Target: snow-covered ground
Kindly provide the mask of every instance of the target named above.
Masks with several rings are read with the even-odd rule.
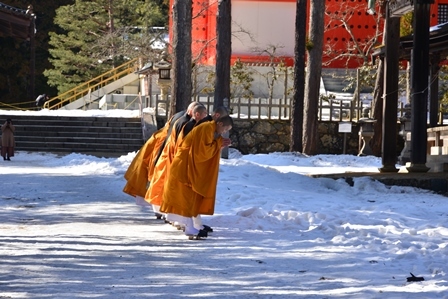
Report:
[[[114,158],[101,158],[73,153],[63,156],[46,153],[17,152],[11,161],[0,161],[0,298],[60,299],[79,298],[123,299],[140,298],[426,298],[448,298],[448,201],[446,197],[411,187],[386,186],[367,177],[355,178],[353,188],[343,180],[308,177],[309,173],[335,173],[349,171],[376,172],[381,163],[379,158],[344,155],[320,155],[309,157],[296,153],[282,153],[243,155],[231,150],[229,159],[221,161],[215,216],[203,216],[203,221],[215,230],[206,240],[190,241],[178,229],[155,218],[150,208],[136,205],[135,199],[121,192],[125,182],[123,175],[136,153]],[[422,282],[406,282],[411,273],[424,278]]]

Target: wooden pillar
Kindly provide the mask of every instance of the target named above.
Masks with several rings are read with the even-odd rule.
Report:
[[[397,172],[398,170],[395,166],[397,162],[397,116],[399,67],[399,47],[400,17],[391,17],[389,5],[388,4],[386,10],[385,37],[385,41],[384,76],[383,114],[382,133],[382,166],[379,170],[382,172]]]
[[[440,69],[439,63],[440,63],[440,53],[434,53],[431,57],[430,77],[429,86],[430,90],[429,95],[429,127],[435,127],[438,125],[439,105],[439,100],[438,96],[439,88],[438,89],[439,82],[439,78],[438,73]]]
[[[429,59],[429,38],[430,16],[430,4],[428,0],[419,0],[414,2],[414,21],[413,28],[414,32],[411,71],[411,112],[411,151],[410,166],[406,168],[410,172],[426,172],[430,169],[426,166],[427,142],[427,107],[428,91]]]

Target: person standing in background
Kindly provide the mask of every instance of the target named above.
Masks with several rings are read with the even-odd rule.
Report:
[[[42,94],[38,96],[35,101],[36,102],[36,106],[39,110],[39,108],[43,108],[43,106],[48,99],[49,101],[49,96],[46,95],[46,94]]]
[[[5,161],[10,161],[10,158],[14,156],[15,139],[14,138],[15,128],[10,118],[8,118],[1,128],[2,133],[1,140],[1,155]]]

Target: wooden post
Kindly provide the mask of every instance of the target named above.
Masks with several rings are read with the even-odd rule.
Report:
[[[426,165],[426,156],[427,152],[426,148],[427,140],[427,110],[428,88],[429,60],[429,46],[430,2],[427,0],[419,0],[414,3],[414,29],[411,71],[411,91],[412,95],[411,110],[411,151],[410,166],[406,168],[410,172],[426,172],[430,169]]]
[[[440,61],[440,53],[434,53],[431,57],[430,80],[430,84],[429,89],[430,87],[429,100],[429,127],[435,127],[438,125],[439,103],[438,94],[439,90],[438,86],[439,82],[439,78],[438,74],[440,67],[439,65]]]
[[[390,17],[390,8],[388,4],[386,10],[386,19],[385,23],[386,29],[383,31],[386,33],[385,40],[385,44],[384,73],[385,73],[384,80],[383,110],[382,137],[382,166],[379,170],[382,172],[396,172],[399,170],[395,167],[397,160],[397,152],[396,148],[397,142],[396,130],[397,122],[398,87],[399,67],[399,45],[400,17]]]

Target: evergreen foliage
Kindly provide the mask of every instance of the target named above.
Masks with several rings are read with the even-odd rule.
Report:
[[[81,83],[85,82],[130,59],[137,57],[154,55],[151,45],[154,41],[158,33],[151,33],[151,26],[165,26],[166,20],[163,8],[157,5],[161,4],[153,1],[129,0],[101,0],[89,1],[77,0],[74,4],[63,6],[57,9],[56,13],[55,22],[59,27],[57,31],[50,33],[51,56],[50,61],[54,67],[44,72],[50,86],[57,87],[59,93],[66,91]]]
[[[412,11],[403,15],[400,19],[400,36],[404,36],[411,35],[413,32],[414,12]]]

